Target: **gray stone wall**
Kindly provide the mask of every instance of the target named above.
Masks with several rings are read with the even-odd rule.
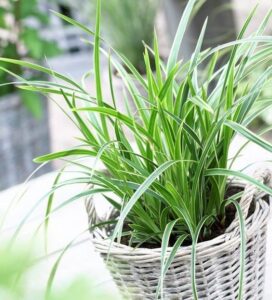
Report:
[[[27,177],[39,166],[32,160],[37,156],[48,153],[50,150],[50,144],[48,118],[47,99],[43,98],[43,115],[41,119],[34,118],[28,110],[22,104],[18,94],[14,93],[0,98],[0,190],[25,181]],[[38,176],[51,170],[51,166],[47,165],[39,170],[35,175]],[[58,130],[62,130],[60,126]]]

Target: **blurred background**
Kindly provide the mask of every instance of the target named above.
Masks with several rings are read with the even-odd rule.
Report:
[[[25,60],[41,64],[79,80],[84,73],[92,70],[92,46],[90,42],[90,37],[53,14],[52,10],[73,18],[91,28],[94,27],[95,0],[81,0],[80,4],[70,0],[0,0],[0,56],[5,57]],[[62,110],[66,108],[61,97],[46,95],[38,95],[29,91],[16,89],[16,83],[28,79],[43,80],[41,74],[27,71],[17,66],[12,68],[8,65],[0,63],[0,190],[13,186],[25,180],[37,167],[32,161],[35,156],[72,147],[78,144],[76,137],[80,137],[76,128]],[[103,35],[112,46],[129,58],[140,72],[144,73],[143,58],[143,40],[147,44],[152,45],[154,27],[156,28],[160,43],[161,55],[166,57],[181,15],[187,0],[108,0],[103,2],[102,13],[102,25]],[[200,0],[197,6],[189,29],[186,35],[180,55],[184,59],[188,59],[192,53],[197,38],[207,15],[209,20],[204,44],[206,48],[220,44],[234,39],[246,18],[256,4],[255,0],[242,1],[238,0]],[[248,34],[256,29],[271,6],[271,0],[261,0],[254,21],[250,26]],[[41,168],[34,176],[43,174],[61,166],[61,161]],[[256,127],[260,126],[264,123],[272,122],[270,115],[267,111],[260,119]],[[92,94],[93,81],[88,80],[88,88]],[[120,96],[122,93],[122,84],[115,78],[116,87],[120,84]],[[108,83],[106,77],[103,82],[106,87]],[[107,68],[105,64],[105,74]]]

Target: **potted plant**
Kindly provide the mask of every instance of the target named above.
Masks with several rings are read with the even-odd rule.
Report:
[[[256,65],[260,65],[271,57],[271,37],[262,34],[270,18],[271,11],[264,19],[257,33],[251,37],[243,38],[244,33],[254,14],[249,16],[236,41],[221,45],[215,48],[201,51],[207,21],[202,27],[196,48],[190,60],[183,62],[177,60],[184,33],[196,1],[190,0],[183,14],[166,66],[160,60],[156,36],[153,51],[145,50],[144,59],[146,66],[147,79],[141,76],[125,58],[123,62],[126,68],[117,60],[109,58],[120,73],[130,93],[134,94],[133,83],[136,79],[145,89],[148,96],[134,95],[138,116],[121,113],[115,106],[104,101],[100,70],[100,52],[107,56],[107,51],[101,47],[100,20],[101,2],[98,0],[94,41],[94,73],[96,85],[96,97],[86,91],[84,86],[63,75],[46,68],[41,69],[46,73],[53,74],[64,82],[59,87],[49,82],[28,82],[28,90],[61,94],[74,115],[74,120],[83,136],[80,147],[38,157],[35,162],[49,162],[55,159],[63,159],[78,167],[78,174],[71,179],[61,182],[61,172],[54,183],[46,214],[47,221],[52,211],[52,195],[57,188],[75,183],[85,183],[88,188],[69,199],[58,207],[54,211],[78,199],[88,197],[86,208],[89,215],[92,240],[97,251],[102,255],[123,295],[133,299],[154,299],[158,298],[173,299],[239,299],[262,298],[264,277],[266,229],[270,206],[268,195],[272,195],[270,170],[258,171],[255,177],[230,169],[240,150],[233,158],[228,158],[229,148],[234,136],[238,134],[272,152],[272,145],[246,128],[258,115],[272,103],[258,97],[272,75],[272,68],[267,68],[252,85],[247,85],[245,89],[237,91],[239,85],[245,81]],[[103,217],[99,212],[92,197],[96,194],[103,194],[110,207]],[[231,48],[226,65],[216,70],[218,52]],[[38,65],[16,60],[1,58],[4,62],[40,70]],[[63,18],[93,35],[93,31],[66,17]],[[154,75],[149,64],[150,55],[154,55],[156,70]],[[128,127],[133,137],[133,142],[129,142],[122,127]],[[206,74],[198,73],[199,65],[205,62],[208,66]],[[102,161],[106,171],[97,170],[97,161]],[[81,159],[95,157],[92,164]],[[85,103],[84,107],[77,102],[81,100]],[[242,183],[234,178],[248,182]]]
[[[34,93],[24,90],[17,91],[14,83],[6,84],[14,73],[16,73],[15,81],[22,77],[29,79],[38,80],[42,78],[40,72],[26,72],[19,66],[12,66],[2,62],[0,68],[0,79],[1,83],[0,96],[0,155],[1,159],[0,166],[2,173],[6,176],[1,176],[0,183],[0,189],[6,188],[22,181],[36,168],[32,161],[34,157],[50,150],[48,119],[48,113],[46,101],[42,101],[41,97]],[[0,45],[0,55],[7,57],[19,59],[29,59],[33,61],[39,61],[43,60],[45,56],[49,57],[58,53],[56,46],[52,43],[42,38],[39,31],[41,25],[48,23],[48,18],[46,14],[39,10],[37,0],[25,1],[8,1],[1,4],[0,13],[1,36]],[[44,172],[49,170],[49,166],[43,169]]]

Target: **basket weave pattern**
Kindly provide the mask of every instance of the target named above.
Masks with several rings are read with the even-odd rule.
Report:
[[[240,256],[240,240],[239,221],[237,216],[225,233],[209,241],[198,243],[197,248],[196,279],[199,299],[214,300],[218,299],[233,300],[237,299],[239,286]],[[124,299],[155,299],[156,290],[160,276],[161,260],[160,262],[161,249],[133,248],[113,242],[108,263],[108,267]],[[266,227],[270,209],[269,205],[264,199],[264,194],[259,192],[255,187],[250,185],[246,186],[238,182],[232,182],[231,186],[237,186],[245,188],[240,204],[246,217],[251,201],[256,200],[255,211],[245,219],[247,236],[246,253],[246,258],[243,299],[261,300],[263,296],[265,265],[266,241]],[[193,299],[191,283],[191,246],[181,247],[166,275],[163,286],[164,299],[178,299],[185,300]],[[106,260],[110,242],[107,238],[109,229],[97,229],[92,232],[92,240],[96,250]],[[86,204],[89,220],[92,225],[102,220],[98,218],[92,199],[87,199]],[[259,180],[271,186],[271,173],[265,170],[256,175]],[[103,220],[111,218],[111,211]]]

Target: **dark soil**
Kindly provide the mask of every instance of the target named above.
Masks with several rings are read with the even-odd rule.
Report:
[[[237,211],[236,210],[235,206],[233,204],[229,204],[226,208],[225,211],[225,215],[220,217],[215,221],[211,227],[210,234],[211,235],[206,235],[205,238],[201,239],[201,241],[205,241],[213,239],[220,235],[224,234],[226,230],[230,225],[234,219]],[[244,189],[237,187],[232,187],[226,191],[225,199],[226,199],[242,191]],[[252,202],[249,211],[249,215],[250,215],[254,212],[255,208],[255,206],[254,202]]]

